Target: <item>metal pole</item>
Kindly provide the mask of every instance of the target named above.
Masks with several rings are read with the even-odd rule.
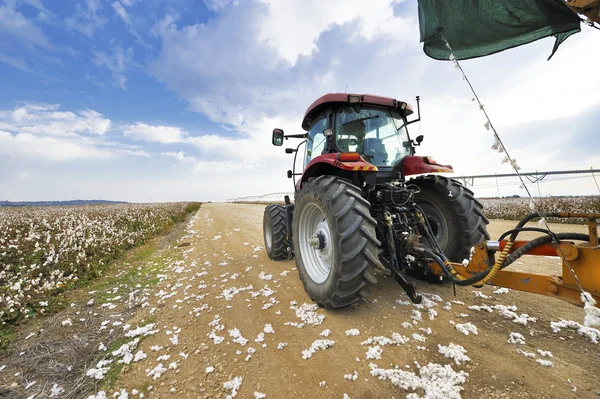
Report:
[[[495,177],[496,181],[497,189],[498,198],[501,198],[500,193],[498,179],[497,172],[496,174],[496,179]]]
[[[541,195],[539,183],[540,178],[539,177],[537,173],[539,172],[536,169],[537,189],[538,187],[538,196],[541,197]]]

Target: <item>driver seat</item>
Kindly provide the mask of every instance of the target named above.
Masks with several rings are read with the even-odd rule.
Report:
[[[366,138],[364,141],[364,147],[363,154],[366,158],[367,161],[372,163],[378,166],[386,166],[388,162],[388,155],[384,145],[381,139],[375,138]]]

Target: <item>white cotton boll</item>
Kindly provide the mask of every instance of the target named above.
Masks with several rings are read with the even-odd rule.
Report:
[[[317,313],[318,305],[314,304],[309,304],[305,303],[299,307],[296,311],[296,316],[302,320],[305,324],[314,325],[318,325],[322,324],[325,318],[325,315]]]
[[[366,354],[366,358],[367,360],[378,359],[376,360],[381,359],[381,354],[382,356],[383,351],[379,345],[373,347],[369,347]]]
[[[205,369],[206,374],[208,374],[212,373],[215,369],[214,367],[210,366]]]
[[[584,310],[586,314],[584,321],[584,326],[589,327],[600,326],[600,309],[596,307],[596,303],[595,299],[591,295],[591,294],[587,292],[583,292],[581,295],[581,299],[584,304]]]
[[[344,379],[346,379],[352,381],[356,381],[358,377],[358,372],[356,371],[355,370],[353,374],[344,374]]]
[[[253,395],[254,395],[254,399],[261,399],[266,398],[266,394],[260,392],[256,392],[256,390]]]
[[[426,340],[426,339],[423,335],[415,333],[413,333],[412,336],[413,340],[419,342],[425,342]]]
[[[133,359],[133,362],[138,362],[142,360],[147,358],[147,355],[141,350],[139,350],[135,355]]]
[[[277,348],[278,350],[282,350],[284,348],[288,345],[286,342],[279,342]]]
[[[523,335],[519,333],[511,332],[509,338],[507,342],[511,344],[515,344],[524,345],[526,344],[525,339]]]
[[[490,130],[490,125],[489,121],[487,121],[484,123],[484,128],[485,126],[486,130]]]
[[[411,318],[415,321],[422,321],[422,315],[420,311],[416,310],[412,310],[412,313]]]
[[[234,337],[233,342],[236,343],[240,344],[241,346],[245,346],[248,342],[248,340],[244,338],[239,330],[239,329],[236,328],[228,330],[229,334],[233,339]]]
[[[275,332],[271,324],[265,324],[264,330],[262,330],[266,333],[270,334],[274,334]]]
[[[438,351],[442,354],[447,358],[453,359],[457,365],[461,365],[461,363],[470,361],[471,360],[466,354],[466,350],[461,345],[457,345],[451,342],[448,346],[443,346],[438,343]]]
[[[360,331],[358,329],[354,328],[345,331],[346,336],[356,336],[360,335]]]
[[[456,329],[465,335],[469,335],[471,333],[475,334],[473,335],[478,335],[478,331],[476,326],[469,322],[469,323],[460,324],[456,324],[455,327]]]
[[[335,342],[331,340],[315,340],[311,345],[310,349],[304,350],[302,352],[302,358],[306,360],[307,359],[311,358],[316,351],[320,350],[324,350],[328,348],[334,346]]]
[[[546,357],[553,357],[553,355],[551,351],[546,351],[539,349],[537,349],[537,352],[541,355],[539,356]]]
[[[147,375],[153,378],[153,380],[156,380],[162,376],[167,370],[161,362],[157,366],[150,370],[149,370]]]
[[[264,341],[265,337],[265,334],[262,332],[260,332],[255,340],[255,342],[259,343]]]
[[[516,352],[523,355],[524,356],[528,358],[534,358],[536,357],[535,353],[527,352],[520,349],[516,349]]]
[[[493,291],[494,294],[504,294],[510,292],[510,289],[503,287],[501,287]]]
[[[436,310],[432,309],[428,309],[428,315],[430,320],[434,320],[438,315],[438,312]]]
[[[50,397],[57,397],[61,395],[65,392],[65,389],[59,386],[57,385],[59,384],[53,384],[52,389],[51,387]]]
[[[538,359],[535,361],[541,365],[541,366],[546,367],[553,367],[553,363],[551,361],[542,359]]]
[[[421,367],[417,364],[418,371],[418,375],[412,372],[396,368],[392,369],[382,369],[371,363],[369,367],[371,371],[371,375],[381,380],[389,380],[395,387],[405,390],[423,391],[423,396],[412,393],[405,396],[410,399],[425,398],[438,399],[445,398],[452,398],[457,399],[461,397],[460,393],[464,388],[460,385],[465,383],[469,374],[463,371],[455,372],[450,364],[444,366],[434,363],[430,363],[425,366]]]
[[[236,396],[237,396],[238,391],[241,386],[243,379],[244,378],[237,376],[239,377],[236,377],[232,380],[225,382],[223,386],[224,386],[225,389],[231,390],[231,394],[226,396],[227,399],[230,399]]]
[[[325,337],[327,337],[331,335],[331,331],[328,329],[325,330],[320,333],[320,336]]]

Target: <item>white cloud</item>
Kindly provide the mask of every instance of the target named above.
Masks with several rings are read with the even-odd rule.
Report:
[[[117,15],[122,19],[125,24],[130,25],[131,21],[129,16],[126,10],[123,6],[119,1],[116,1],[112,3],[112,7]]]
[[[238,0],[203,0],[203,1],[209,10],[211,10],[215,12],[221,12],[226,9],[232,7],[236,6],[240,3],[239,2]]]
[[[151,156],[152,155],[148,152],[143,150],[123,149],[118,149],[117,152],[119,154],[128,155],[132,156],[150,158]]]
[[[22,45],[31,50],[36,48],[51,49],[54,47],[46,36],[39,27],[30,22],[24,15],[17,11],[17,3],[10,1],[0,5],[0,36],[7,35],[18,41]]]
[[[120,2],[115,0],[111,5],[118,17],[124,22],[128,29],[131,35],[135,37],[137,42],[148,49],[152,47],[146,43],[136,29],[134,25],[128,12],[125,7],[131,7],[133,3],[130,1],[124,1]]]
[[[104,150],[98,149],[91,145],[87,145],[83,143],[77,143],[65,138],[45,137],[39,137],[29,133],[21,133],[13,136],[11,133],[0,130],[0,153],[5,153],[11,156],[25,156],[52,160],[53,161],[68,161],[78,159],[96,159],[109,158],[111,153]]]
[[[12,111],[0,111],[0,129],[16,133],[29,133],[37,135],[54,136],[74,136],[82,134],[104,135],[110,127],[111,121],[96,111],[90,110],[83,110],[76,113],[60,111],[58,109],[60,105],[56,104],[24,103],[19,105]]]
[[[370,40],[377,34],[391,27],[398,35],[402,34],[402,26],[393,14],[393,5],[398,1],[390,0],[345,0],[342,5],[333,1],[309,0],[283,1],[271,0],[262,0],[267,6],[265,21],[259,29],[258,40],[263,41],[275,48],[281,57],[293,65],[301,55],[307,56],[318,49],[316,42],[320,35],[335,26],[340,26],[353,21],[358,21],[357,28],[350,33],[350,37],[361,35]]]
[[[177,127],[157,125],[150,125],[140,122],[123,126],[123,132],[125,136],[136,140],[166,144],[179,143],[184,141],[188,133]]]
[[[100,51],[92,50],[93,56],[94,56],[93,61],[96,66],[104,66],[111,72],[113,79],[113,85],[125,90],[127,89],[126,82],[127,82],[126,71],[133,65],[133,48],[131,47],[125,50],[121,46],[114,44],[112,47],[112,55],[104,51]]]
[[[65,22],[67,27],[78,31],[86,35],[91,37],[97,29],[104,25],[108,21],[101,13],[103,5],[101,0],[84,0],[81,2],[77,3],[75,13],[70,17],[66,18]]]
[[[171,151],[169,152],[162,152],[160,153],[161,155],[174,158],[181,163],[196,162],[197,160],[196,158],[191,156],[187,156],[183,151],[175,152]]]
[[[28,66],[26,62],[23,58],[19,57],[12,56],[8,54],[4,53],[0,53],[0,62],[11,66],[21,70],[25,72],[29,72],[31,73],[32,71]]]

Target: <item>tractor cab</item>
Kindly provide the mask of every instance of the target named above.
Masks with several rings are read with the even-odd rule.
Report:
[[[307,137],[305,163],[306,166],[314,157],[329,153],[357,153],[367,162],[380,168],[390,167],[406,156],[411,155],[413,151],[406,127],[406,119],[400,111],[355,104],[339,107],[331,112],[333,119],[331,123],[326,113],[320,118],[311,124]]]
[[[312,160],[321,155],[335,153],[356,153],[367,162],[379,168],[391,167],[406,156],[415,153],[408,134],[406,116],[413,113],[407,104],[390,98],[364,95],[352,95],[336,93],[323,96],[313,103],[308,109],[303,122],[303,126],[308,132],[305,152],[304,165],[307,166]]]
[[[332,174],[349,179],[358,185],[362,185],[367,174],[378,181],[385,182],[395,179],[403,180],[408,176],[432,173],[447,173],[453,171],[451,166],[439,164],[431,157],[415,156],[415,147],[420,145],[424,137],[420,135],[414,141],[409,137],[408,125],[420,121],[420,111],[418,117],[409,121],[407,117],[413,114],[412,108],[405,102],[391,98],[364,94],[330,93],[320,97],[308,107],[302,122],[302,127],[307,133],[287,135],[280,129],[274,129],[272,143],[277,146],[283,145],[285,139],[292,138],[306,139],[303,161],[303,173],[296,173],[295,169],[288,172],[288,177],[303,176],[294,184],[297,190],[311,178],[324,174]],[[297,149],[289,148],[285,152],[298,154],[300,144]],[[419,97],[417,97],[417,110],[419,110]],[[296,156],[293,164],[295,168]]]

